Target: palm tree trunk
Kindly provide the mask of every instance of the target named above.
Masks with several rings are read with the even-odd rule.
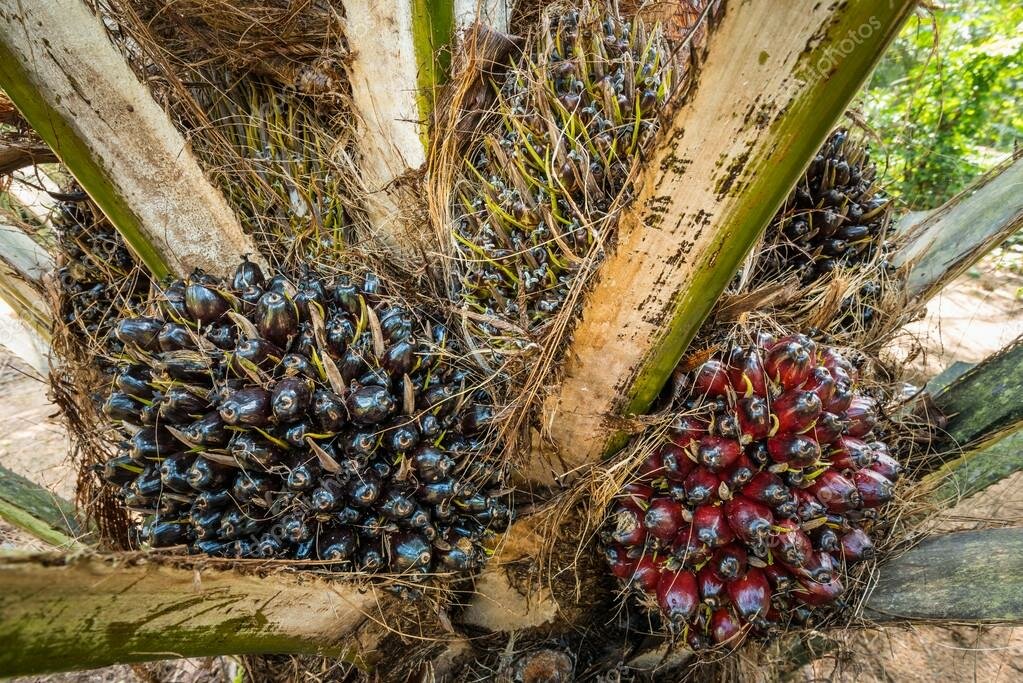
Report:
[[[637,199],[620,221],[618,248],[602,268],[566,355],[564,380],[545,407],[545,421],[559,452],[541,457],[529,474],[546,484],[596,460],[617,443],[616,417],[645,412],[738,266],[901,25],[914,3],[909,0],[881,3],[858,0],[845,3],[778,3],[771,0],[753,0],[742,3],[727,2],[720,26],[711,31],[706,57],[693,91],[663,131],[638,183]]]
[[[197,266],[218,274],[229,272],[242,253],[258,253],[219,192],[207,180],[183,138],[107,39],[101,21],[79,0],[36,0],[28,4],[17,0],[0,0],[0,86],[99,206],[155,276],[187,273]]]

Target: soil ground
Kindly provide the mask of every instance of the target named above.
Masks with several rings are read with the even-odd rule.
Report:
[[[893,629],[849,635],[835,652],[799,670],[791,680],[896,683],[980,681],[987,683],[1008,683],[1023,680],[1023,628],[921,628]],[[1023,275],[998,258],[988,258],[968,275],[961,277],[930,304],[926,318],[907,327],[905,338],[894,352],[904,358],[913,379],[922,383],[956,361],[977,362],[1023,333]],[[0,349],[0,464],[40,482],[59,495],[73,497],[73,477],[65,457],[67,440],[42,382],[27,376],[24,366]],[[238,670],[228,658],[168,663],[138,667],[123,666],[94,671],[19,680],[61,683],[89,681],[164,682],[232,681]],[[1020,524],[1023,519],[1023,475],[1018,475],[958,505],[946,515],[942,525],[954,530],[994,524]],[[45,545],[0,522],[0,549],[43,549]],[[910,353],[913,340],[921,345],[921,353]]]

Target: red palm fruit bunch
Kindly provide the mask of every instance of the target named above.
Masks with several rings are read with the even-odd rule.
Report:
[[[846,567],[871,556],[874,548],[866,529],[877,516],[877,509],[892,499],[900,468],[885,444],[872,437],[877,418],[875,401],[858,390],[858,370],[835,349],[822,347],[802,334],[775,339],[763,334],[755,344],[730,350],[701,364],[692,374],[677,375],[685,410],[674,421],[664,442],[643,461],[634,480],[615,498],[602,536],[612,573],[695,649],[722,643],[735,644],[749,633],[763,637],[792,624],[806,624],[814,608],[837,602],[844,591],[843,578]]]

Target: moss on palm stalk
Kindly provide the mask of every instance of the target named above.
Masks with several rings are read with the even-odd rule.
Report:
[[[579,11],[548,15],[529,48],[498,84],[494,82],[495,111],[489,131],[475,142],[466,155],[464,181],[456,192],[456,221],[453,234],[459,256],[460,296],[483,332],[497,344],[526,342],[521,333],[510,332],[507,323],[538,339],[563,307],[573,286],[599,261],[609,243],[617,211],[628,199],[627,185],[634,166],[657,126],[656,114],[672,90],[673,72],[669,49],[658,30],[622,20],[601,5],[586,5]]]

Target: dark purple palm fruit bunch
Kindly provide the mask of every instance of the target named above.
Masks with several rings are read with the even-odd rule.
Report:
[[[512,513],[499,493],[505,473],[487,463],[487,431],[493,415],[486,396],[452,360],[458,356],[444,326],[417,317],[407,306],[387,296],[379,278],[370,272],[356,282],[343,276],[328,284],[310,272],[294,283],[281,274],[267,279],[257,264],[245,260],[229,282],[198,272],[163,289],[152,315],[119,320],[114,333],[124,349],[104,412],[120,425],[120,452],[101,467],[101,478],[119,490],[125,506],[140,516],[140,539],[151,547],[186,546],[192,553],[241,558],[322,560],[334,569],[409,573],[466,572],[478,568],[485,558],[483,543],[491,532],[505,530]]]
[[[886,241],[890,226],[890,200],[879,187],[876,166],[871,160],[866,144],[850,136],[847,129],[838,129],[832,133],[812,160],[807,170],[769,227],[766,236],[768,242],[758,275],[765,280],[781,273],[795,272],[804,284],[825,276],[838,267],[876,262],[883,268],[889,246]],[[863,287],[874,288],[877,283],[869,282]]]
[[[602,535],[612,574],[674,633],[685,637],[694,649],[736,643],[749,634],[763,638],[790,626],[808,624],[815,608],[838,602],[845,591],[843,580],[847,567],[873,555],[873,545],[868,532],[880,507],[890,501],[901,467],[874,433],[877,416],[875,401],[858,390],[858,370],[835,349],[822,347],[802,334],[777,339],[762,334],[756,343],[708,359],[692,373],[675,373],[681,410],[664,441],[639,467],[637,476],[614,500]]]

